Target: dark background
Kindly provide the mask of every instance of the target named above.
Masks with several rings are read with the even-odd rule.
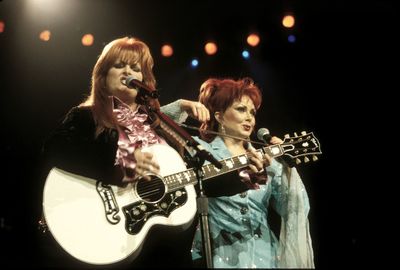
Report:
[[[166,104],[179,98],[196,99],[201,82],[210,76],[239,78],[250,75],[262,89],[264,98],[263,105],[257,116],[258,127],[268,127],[273,135],[282,136],[287,133],[313,131],[320,141],[323,153],[319,161],[298,167],[308,191],[311,205],[310,224],[317,267],[359,266],[385,262],[387,253],[381,246],[388,233],[377,228],[386,219],[384,210],[389,203],[377,196],[389,188],[379,181],[390,168],[376,158],[384,156],[383,143],[394,131],[396,100],[392,96],[398,87],[394,80],[398,45],[398,10],[391,1],[258,1],[250,0],[241,2],[215,1],[124,1],[86,0],[44,1],[2,0],[0,4],[0,19],[6,23],[4,32],[0,34],[1,139],[0,148],[1,159],[0,234],[0,266],[43,266],[37,222],[41,209],[41,177],[40,150],[43,140],[71,107],[79,103],[89,93],[91,70],[104,45],[115,38],[127,35],[139,37],[150,46],[155,62],[154,69],[161,95],[160,102]],[[261,37],[260,46],[250,49],[251,59],[245,60],[239,55],[245,46],[245,38],[250,31],[257,31]],[[289,10],[297,17],[294,29],[288,30],[281,27],[281,18]],[[220,47],[216,56],[206,56],[202,46],[209,39],[214,39]],[[160,57],[160,46],[169,41],[174,47],[174,55],[170,58]],[[80,39],[84,33],[92,33],[96,37],[92,47],[81,46]],[[53,31],[49,42],[41,42],[37,36],[44,28]],[[191,69],[189,63],[193,56],[201,60],[198,69]],[[296,36],[296,43],[287,43],[287,36],[292,33]]]

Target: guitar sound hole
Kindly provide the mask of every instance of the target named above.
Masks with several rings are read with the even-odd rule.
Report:
[[[136,186],[136,190],[138,194],[144,201],[151,202],[156,202],[163,198],[163,197],[165,193],[165,185],[163,181],[159,177],[152,175],[151,174],[151,179],[150,181],[141,179],[137,182]]]

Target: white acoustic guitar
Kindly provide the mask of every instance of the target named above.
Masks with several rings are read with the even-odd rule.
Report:
[[[151,181],[140,180],[125,187],[106,185],[99,181],[67,172],[57,168],[52,169],[46,179],[43,195],[43,210],[46,223],[48,228],[60,246],[68,253],[77,259],[88,264],[103,265],[118,263],[128,259],[133,259],[139,254],[148,232],[155,224],[185,228],[190,225],[197,211],[194,185],[197,181],[194,169],[187,169],[179,154],[171,147],[164,145],[153,145],[146,150],[153,153],[160,166],[160,176],[153,175]],[[319,142],[311,132],[298,136],[285,138],[282,144],[269,146],[258,150],[267,152],[272,157],[287,155],[299,161],[299,157],[303,157],[307,163],[307,156],[312,156],[316,160],[316,155],[321,154]],[[248,166],[250,157],[244,154],[220,161],[223,165],[221,170],[211,164],[203,165],[202,170],[206,180]]]

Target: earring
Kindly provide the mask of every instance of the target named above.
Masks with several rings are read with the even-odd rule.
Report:
[[[222,134],[226,134],[226,131],[223,125],[221,123],[220,130]]]

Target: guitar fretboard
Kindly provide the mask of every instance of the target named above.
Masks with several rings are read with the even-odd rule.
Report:
[[[223,168],[219,169],[210,163],[206,165],[202,166],[202,172],[204,176],[203,180],[209,179],[233,171],[247,167],[250,163],[250,154],[242,154],[237,156],[236,156],[219,161],[221,162]],[[164,177],[165,182],[168,187],[168,190],[171,191],[178,189],[190,184],[195,184],[197,181],[195,170],[193,168],[182,172],[172,174]],[[283,155],[283,151],[280,145],[274,145],[266,147],[259,149],[256,151],[262,154],[263,151],[272,157],[275,157]]]

